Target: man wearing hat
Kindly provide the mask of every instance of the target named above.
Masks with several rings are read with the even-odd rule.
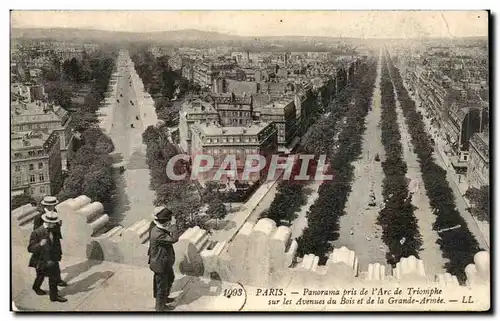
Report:
[[[155,311],[164,311],[167,303],[171,303],[175,300],[168,297],[175,277],[173,267],[175,260],[175,253],[172,245],[178,240],[178,235],[175,224],[175,220],[171,211],[164,207],[156,207],[153,214],[154,219],[151,225],[150,233],[149,262],[150,269],[154,272],[153,289],[153,296],[156,300]]]
[[[60,227],[59,229],[60,219],[56,212],[46,211],[41,217],[43,224],[34,230],[31,234],[28,247],[28,251],[32,254],[29,264],[30,267],[35,267],[37,275],[33,285],[33,290],[39,295],[43,295],[47,293],[39,288],[46,276],[49,278],[49,290],[50,300],[54,302],[66,302],[67,300],[59,295],[57,286],[60,281],[60,270],[59,263],[62,257]]]
[[[33,230],[35,230],[43,224],[43,221],[41,217],[45,212],[57,212],[55,208],[59,203],[59,202],[56,197],[52,196],[45,196],[41,202],[40,201],[40,206],[36,206],[38,205],[36,203],[32,203],[33,206],[37,207],[38,212],[41,214],[37,216],[33,221]]]
[[[57,212],[55,208],[59,203],[56,197],[52,196],[47,196],[40,202],[41,206],[37,209],[40,214],[35,217],[33,221],[33,231],[39,227],[43,225],[42,214],[49,212]],[[60,239],[62,239],[62,235],[61,230],[62,221],[60,221],[55,228],[55,233],[58,234]],[[61,279],[60,273],[60,269],[57,274],[59,279],[58,286],[62,287],[67,286],[67,283]],[[46,291],[39,289],[33,289],[40,295]],[[40,286],[43,282],[43,276],[42,279]],[[36,206],[36,203],[31,205]]]

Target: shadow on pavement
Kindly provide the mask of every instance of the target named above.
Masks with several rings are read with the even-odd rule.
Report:
[[[83,279],[73,283],[71,283],[64,289],[60,290],[60,294],[64,296],[67,295],[71,295],[79,293],[91,291],[96,288],[93,287],[99,280],[105,280],[111,277],[115,273],[111,271],[105,271],[103,272],[95,272],[88,276]]]
[[[62,272],[60,273],[64,273],[68,274],[63,279],[67,282],[71,282],[71,280],[75,278],[81,274],[89,270],[94,266],[98,265],[102,263],[102,261],[91,260],[88,260],[66,267],[60,271]]]
[[[188,285],[184,290],[182,294],[179,295],[181,302],[176,303],[176,307],[187,305],[205,296],[220,296],[222,292],[222,282],[219,280],[211,280],[207,282],[198,278],[194,278]],[[178,283],[183,284],[183,281]]]

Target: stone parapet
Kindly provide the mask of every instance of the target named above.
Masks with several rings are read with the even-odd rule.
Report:
[[[31,204],[27,204],[15,209],[11,213],[11,238],[13,243],[17,245],[25,246],[27,247],[30,235],[33,229],[33,222],[34,218],[40,214],[35,206],[32,206]]]
[[[76,257],[84,257],[90,259],[127,264],[146,267],[148,263],[147,253],[149,242],[149,230],[151,221],[141,220],[127,228],[121,226],[109,227],[109,215],[104,213],[103,205],[98,202],[92,202],[89,197],[83,195],[76,198],[72,198],[60,203],[56,208],[62,221],[63,247],[63,252]],[[214,249],[210,241],[208,232],[198,227],[189,229],[179,237],[179,241],[174,246],[176,257],[175,271],[180,274],[197,275],[203,275],[204,271],[201,252],[206,249]],[[32,228],[32,220],[37,214],[36,208],[30,205],[26,205],[12,211],[12,220],[13,242],[19,245],[27,246]]]
[[[290,228],[283,226],[277,227],[274,221],[264,218],[254,224],[247,221],[231,240],[215,241],[211,240],[211,234],[199,227],[193,227],[184,232],[174,246],[176,255],[175,272],[179,275],[203,276],[207,278],[219,277],[222,281],[266,288],[279,287],[310,288],[332,285],[337,286],[383,284],[388,286],[409,285],[421,285],[488,289],[490,282],[489,253],[484,251],[477,253],[465,270],[467,281],[465,286],[459,286],[456,276],[448,274],[426,275],[424,262],[413,256],[401,259],[393,269],[387,269],[383,264],[375,263],[369,264],[368,271],[359,271],[358,259],[355,252],[344,247],[334,249],[325,265],[319,265],[319,257],[309,253],[302,258],[296,258],[297,243],[291,236]],[[109,218],[99,202],[93,202],[85,195],[66,200],[56,207],[62,220],[63,246],[63,253],[74,256],[146,267],[148,260],[147,256],[150,220],[140,220],[127,229],[117,225],[109,230]],[[36,209],[29,204],[12,211],[12,232],[14,244],[27,246],[29,235],[32,229],[31,219],[36,215]]]

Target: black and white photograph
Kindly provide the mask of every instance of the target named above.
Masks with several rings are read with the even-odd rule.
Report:
[[[490,11],[370,10],[361,11],[333,10],[169,10],[10,10],[10,310],[16,312],[269,312],[414,312],[487,311],[491,310],[490,257],[490,92]]]

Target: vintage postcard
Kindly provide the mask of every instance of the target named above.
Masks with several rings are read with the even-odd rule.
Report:
[[[11,181],[11,311],[146,311],[169,312],[214,311],[488,311],[491,305],[490,268],[489,105],[489,11],[13,11],[11,15],[10,78]]]

